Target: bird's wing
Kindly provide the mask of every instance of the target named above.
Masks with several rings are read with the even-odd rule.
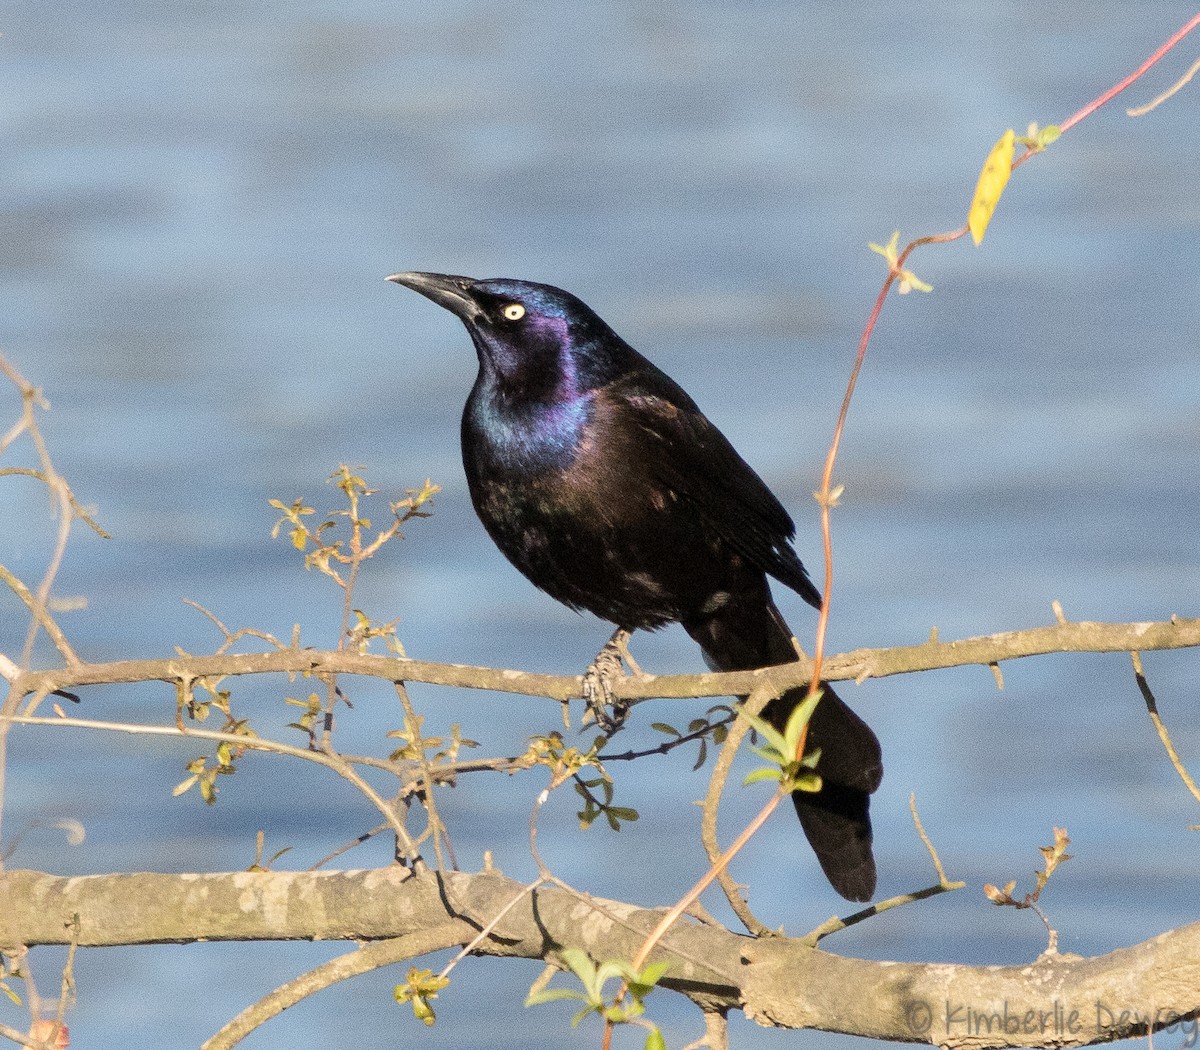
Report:
[[[620,407],[621,414],[633,420],[646,440],[638,441],[637,452],[644,470],[689,502],[702,517],[744,557],[800,594],[809,603],[819,607],[820,596],[790,543],[795,531],[792,519],[758,474],[744,461],[724,435],[703,414],[689,395],[664,373],[652,366],[613,380],[604,390],[604,399]]]

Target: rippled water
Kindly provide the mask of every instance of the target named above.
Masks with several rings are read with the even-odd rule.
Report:
[[[380,278],[402,268],[545,280],[574,290],[691,391],[798,518],[800,552],[817,565],[816,476],[882,263],[864,244],[957,226],[982,157],[1003,128],[1061,119],[1122,76],[1192,13],[1187,3],[791,4],[345,3],[12,3],[0,25],[0,347],[54,402],[45,428],[60,465],[115,538],[75,537],[59,587],[91,602],[63,622],[86,659],[155,656],[216,646],[213,628],[179,599],[194,598],[224,619],[329,646],[336,639],[338,597],[270,536],[269,498],[324,497],[323,479],[340,460],[361,464],[389,498],[430,475],[445,487],[435,514],[365,577],[359,600],[419,657],[573,673],[584,666],[608,630],[534,592],[492,548],[470,511],[457,454],[457,418],[475,369],[469,341],[448,315]],[[1074,618],[1116,621],[1196,614],[1199,426],[1196,88],[1147,118],[1105,109],[1015,176],[985,245],[926,251],[913,264],[937,291],[888,303],[852,413],[838,475],[848,494],[836,517],[835,651],[1047,624],[1053,598]],[[891,914],[846,935],[832,949],[875,957],[1021,961],[1041,950],[1040,923],[987,906],[978,887],[1029,873],[1054,824],[1070,829],[1076,854],[1043,899],[1069,951],[1103,952],[1195,918],[1195,811],[1152,734],[1124,656],[1045,658],[1006,666],[1003,693],[982,668],[882,681],[846,691],[883,738],[888,772],[874,807],[883,895],[928,883],[928,863],[906,814],[910,791],[964,892]],[[5,830],[70,815],[88,825],[82,848],[34,831],[11,862],[52,871],[215,870],[248,865],[257,828],[302,867],[374,821],[352,794],[303,769],[248,761],[212,810],[169,796],[193,750],[80,735],[17,734]],[[208,946],[81,953],[75,1046],[195,1045],[254,997],[341,946]],[[290,1012],[245,1045],[356,1045],[382,1029],[438,1046],[505,1046],[594,1045],[592,1032],[564,1033],[565,1011],[517,1012],[534,969],[480,962],[465,968],[429,1033],[389,1006],[390,973],[335,990]],[[618,771],[620,797],[645,815],[620,835],[575,832],[572,801],[551,805],[541,839],[556,871],[592,892],[666,904],[702,870],[693,806],[705,783],[682,755]],[[766,920],[799,932],[842,910],[790,822],[780,818],[750,848],[741,869]],[[490,848],[511,875],[530,872],[522,827],[539,784],[526,777],[452,792],[443,803],[465,868]],[[555,704],[414,689],[434,731],[457,719],[494,751],[558,723]],[[3,563],[34,579],[46,557],[45,501],[12,480],[0,489],[7,522]],[[1146,664],[1182,754],[1200,754],[1191,712],[1196,659],[1151,655]],[[340,727],[346,747],[379,750],[398,717],[387,691],[363,687]],[[88,691],[89,715],[167,719],[172,695],[148,688]],[[643,665],[661,672],[702,666],[679,630],[637,640]],[[738,1021],[738,1046],[828,1044],[829,1036],[769,1034]],[[276,691],[239,682],[238,697],[265,720],[279,716]],[[1141,103],[1183,72],[1194,46],[1130,94]],[[699,1035],[688,1012],[664,1005],[672,1046]],[[11,602],[0,619],[0,649],[14,653],[24,628]],[[784,611],[803,640],[812,634],[810,611],[783,595]],[[681,720],[701,709],[661,703],[638,720]],[[726,806],[730,830],[755,801],[736,792]],[[382,863],[379,848],[345,862]]]

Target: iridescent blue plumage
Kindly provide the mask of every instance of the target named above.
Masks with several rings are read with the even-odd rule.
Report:
[[[795,525],[773,494],[677,383],[626,343],[580,299],[557,288],[528,282],[410,273],[391,277],[458,315],[470,334],[479,358],[479,372],[463,413],[462,451],[471,497],[482,522],[503,553],[538,587],[573,608],[583,608],[626,629],[653,629],[677,620],[700,645],[711,667],[739,671],[795,660],[790,632],[772,601],[766,575],[773,576],[816,606],[820,598],[791,544]],[[876,886],[868,805],[882,775],[879,745],[870,729],[827,687],[810,725],[811,746],[821,748],[822,791],[792,796],[805,831],[833,887],[852,900],[868,900]],[[782,724],[803,693],[791,691],[767,709],[770,720]]]

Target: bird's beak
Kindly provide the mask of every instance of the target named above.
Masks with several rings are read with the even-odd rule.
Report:
[[[480,306],[470,290],[475,281],[463,276],[418,272],[404,272],[389,275],[386,280],[410,288],[456,315],[466,323],[481,312]]]

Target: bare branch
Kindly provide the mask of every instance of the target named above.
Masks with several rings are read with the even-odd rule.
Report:
[[[1181,760],[1166,727],[1159,714],[1156,699],[1149,685],[1144,673],[1139,653],[1135,651],[1132,656],[1136,682],[1142,695],[1152,722],[1174,768],[1189,791],[1196,800],[1200,802],[1200,790]]]
[[[446,664],[367,654],[290,648],[274,652],[212,656],[178,656],[168,660],[120,661],[23,672],[13,680],[13,690],[23,696],[44,695],[63,688],[151,681],[176,682],[180,677],[227,676],[268,673],[319,675],[345,673],[391,681],[430,684],[540,697],[560,701],[582,697],[582,676],[553,675],[456,664]],[[1200,647],[1200,619],[1174,617],[1168,621],[1122,623],[1070,622],[945,642],[933,638],[917,646],[863,649],[825,658],[823,678],[830,681],[855,681],[971,665],[987,668],[1002,661],[1058,653],[1140,652]],[[803,660],[752,671],[663,676],[642,674],[616,679],[612,684],[613,696],[621,700],[674,699],[748,695],[760,683],[781,691],[808,683],[812,663]]]
[[[58,624],[22,581],[4,566],[0,564],[0,580],[26,605],[35,621],[47,634],[69,665],[79,665],[79,660]]]
[[[256,736],[245,736],[215,731],[170,726],[107,722],[74,718],[42,718],[31,716],[7,716],[0,713],[0,730],[16,724],[58,729],[84,729],[123,733],[131,735],[162,736],[230,743],[241,749],[262,751],[309,761],[330,769],[356,787],[375,807],[385,819],[387,825],[397,836],[408,858],[414,863],[421,861],[417,843],[413,840],[397,815],[395,805],[382,798],[358,773],[353,766],[363,764],[388,768],[388,764],[374,759],[343,755],[330,748],[318,750],[300,748]]]
[[[910,810],[918,835],[930,854],[939,882],[930,887],[895,896],[873,904],[843,919],[835,915],[803,937],[804,943],[814,946],[826,937],[890,910],[944,893],[961,889],[967,886],[965,882],[948,880],[939,856],[920,819],[913,792],[910,796]]]
[[[1128,117],[1140,117],[1150,112],[1179,92],[1183,87],[1187,85],[1200,70],[1200,59],[1197,59],[1189,68],[1184,75],[1165,91],[1146,104],[1136,107],[1127,108],[1126,113]]]
[[[1132,947],[1089,959],[1063,955],[1008,967],[915,964],[847,959],[781,936],[754,940],[708,925],[681,920],[665,935],[654,956],[672,965],[662,983],[708,1010],[740,1009],[758,1023],[790,1028],[811,1028],[975,1050],[1036,1046],[1082,1046],[1157,1030],[1200,1012],[1200,922],[1166,933]],[[313,939],[391,940],[435,929],[438,945],[471,943],[480,925],[447,912],[447,895],[470,906],[470,914],[495,916],[512,904],[491,935],[474,947],[478,954],[543,960],[564,946],[580,946],[596,959],[630,958],[663,914],[615,901],[589,899],[595,918],[579,922],[580,896],[547,886],[528,894],[520,883],[493,872],[416,875],[399,866],[361,872],[248,872],[202,875],[132,874],[65,878],[21,870],[0,875],[0,944],[67,944],[72,936],[63,919],[79,914],[79,946],[209,941]],[[1132,1003],[1140,1004],[1138,1012],[1121,1013]]]
[[[718,865],[722,852],[717,836],[717,819],[720,800],[735,757],[742,741],[752,727],[746,717],[738,717],[732,726],[719,752],[704,801],[701,830],[702,842],[711,865]],[[757,919],[727,868],[723,866],[717,872],[718,882],[732,909],[749,932],[756,935],[770,934],[769,929]],[[761,686],[748,696],[742,708],[746,714],[757,717],[771,700],[779,694]]]

